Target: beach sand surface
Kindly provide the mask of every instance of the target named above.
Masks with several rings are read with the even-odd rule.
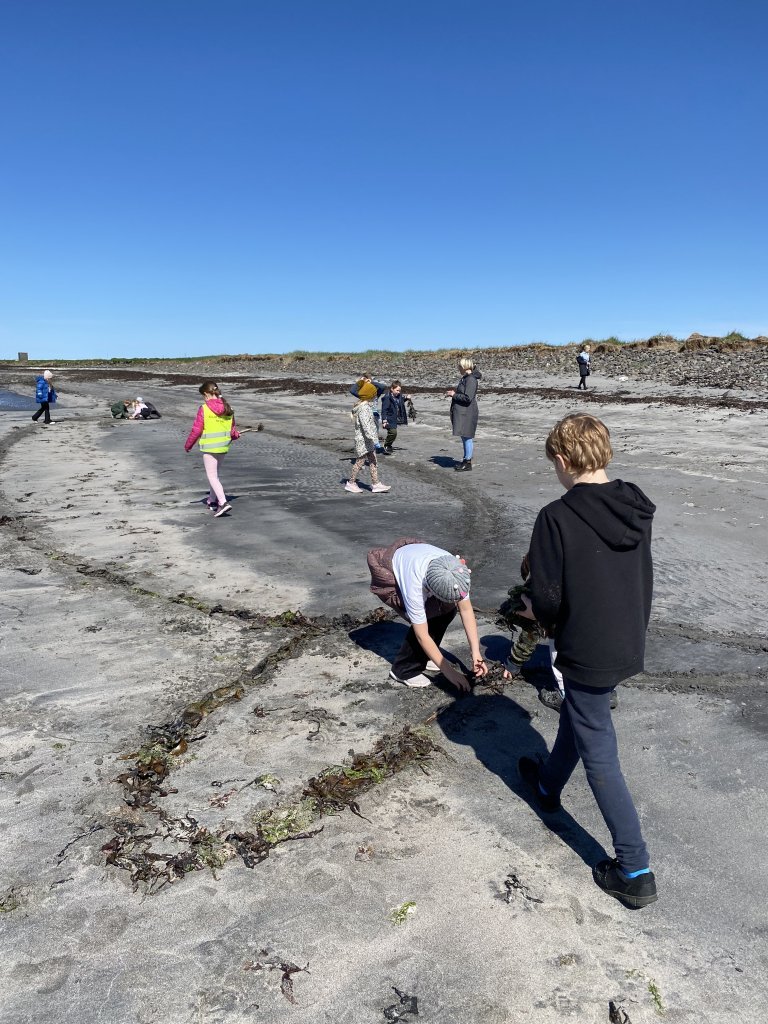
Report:
[[[449,435],[448,403],[435,391],[414,392],[419,418],[399,432],[395,454],[381,465],[389,494],[344,492],[353,446],[346,383],[303,377],[272,392],[232,381],[225,388],[245,433],[224,461],[222,478],[234,511],[218,520],[205,511],[202,459],[182,448],[198,404],[195,387],[161,370],[141,380],[141,392],[163,412],[161,421],[111,421],[105,394],[131,388],[96,370],[61,376],[55,426],[33,425],[24,409],[0,413],[2,447],[0,724],[0,915],[2,1022],[121,1024],[260,1021],[457,1024],[606,1022],[613,999],[632,1023],[749,1024],[764,1017],[768,938],[762,883],[766,867],[768,684],[766,410],[722,407],[712,389],[689,389],[696,404],[676,404],[673,387],[645,382],[642,402],[627,404],[624,383],[597,376],[588,407],[611,427],[616,455],[610,473],[639,484],[658,506],[654,530],[656,585],[645,672],[619,687],[615,718],[624,770],[644,824],[661,898],[643,912],[629,912],[593,886],[590,866],[612,846],[580,768],[565,793],[563,814],[545,822],[528,803],[515,768],[520,755],[543,753],[554,739],[558,717],[537,700],[544,668],[502,686],[499,673],[462,700],[447,685],[412,691],[388,680],[389,663],[405,631],[369,593],[365,552],[405,534],[423,538],[468,558],[484,651],[497,666],[509,647],[494,611],[514,583],[537,510],[561,493],[542,446],[551,424],[583,401],[561,377],[529,374],[528,383],[555,394],[483,394],[473,474],[454,474],[461,443]],[[407,727],[418,727],[436,749],[373,783],[336,813],[313,819],[249,868],[230,837],[252,832],[266,811],[305,812],[309,782]],[[148,800],[124,781],[184,710],[199,717]],[[468,656],[462,630],[453,625],[443,646],[460,658]],[[187,865],[170,884],[157,872],[174,853]],[[0,386],[22,392],[19,374],[5,370]],[[147,870],[131,878],[131,849]],[[107,863],[122,839],[123,866]]]

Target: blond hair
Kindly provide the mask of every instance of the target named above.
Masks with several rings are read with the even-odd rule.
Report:
[[[602,421],[592,415],[579,413],[568,415],[555,424],[547,438],[545,446],[546,455],[553,462],[556,455],[560,455],[570,468],[580,473],[603,469],[612,461],[613,455],[609,430]]]
[[[462,371],[470,371],[474,369],[474,362],[470,357],[465,355],[459,358],[458,363],[459,366]]]

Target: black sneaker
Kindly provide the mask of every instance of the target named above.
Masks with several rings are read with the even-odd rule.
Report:
[[[658,897],[655,879],[653,872],[644,873],[633,878],[628,878],[621,872],[618,860],[614,859],[606,859],[598,863],[593,869],[593,878],[597,886],[630,909],[638,909],[646,906],[656,901]]]
[[[534,805],[541,811],[545,813],[557,813],[562,807],[559,796],[546,795],[541,792],[539,784],[539,779],[541,762],[528,757],[521,757],[518,762],[519,774],[528,787]]]
[[[559,712],[563,703],[563,698],[559,689],[555,689],[544,687],[538,692],[538,698],[544,706]]]
[[[454,466],[454,470],[457,472],[461,472],[472,471],[472,464],[471,460],[465,460],[459,464]]]
[[[393,450],[392,446],[385,446],[383,450],[383,453],[388,456],[389,456],[393,455]]]

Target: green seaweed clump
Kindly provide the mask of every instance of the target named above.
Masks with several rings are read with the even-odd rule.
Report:
[[[22,906],[22,901],[14,889],[11,889],[0,897],[0,913],[10,913],[18,909]]]
[[[434,752],[442,750],[426,732],[405,726],[396,736],[384,735],[376,744],[370,753],[353,754],[351,764],[330,767],[309,780],[304,790],[304,795],[317,801],[320,814],[334,813],[347,807],[359,815],[358,796],[411,764],[417,764],[424,770],[424,766]]]
[[[393,924],[398,926],[404,924],[410,915],[414,914],[417,906],[415,901],[407,901],[392,909],[390,915],[390,919]]]

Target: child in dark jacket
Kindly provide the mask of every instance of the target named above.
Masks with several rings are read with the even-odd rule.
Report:
[[[534,526],[530,547],[531,576],[530,614],[554,637],[558,666],[564,677],[565,694],[557,737],[548,759],[542,763],[521,757],[518,768],[540,810],[551,813],[560,809],[560,795],[580,759],[584,764],[588,781],[613,840],[616,858],[599,862],[593,869],[595,884],[630,908],[644,907],[658,898],[637,813],[621,770],[610,708],[611,693],[619,682],[643,670],[645,637],[652,601],[653,575],[650,545],[654,506],[635,484],[609,480],[604,470],[613,456],[608,429],[594,416],[577,414],[565,417],[549,433],[545,450],[567,494],[541,510]]]
[[[381,398],[381,419],[382,425],[387,431],[384,446],[384,452],[388,455],[393,454],[393,444],[397,437],[398,427],[407,425],[408,417],[406,402],[410,400],[410,395],[403,395],[401,382],[396,380],[391,383],[389,388]]]

